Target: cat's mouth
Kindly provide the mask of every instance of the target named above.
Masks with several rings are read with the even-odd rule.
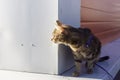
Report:
[[[57,41],[56,41],[52,38],[51,37],[51,41],[55,43],[57,43]]]
[[[52,42],[56,44],[64,44],[61,42],[59,42],[53,39],[51,39]]]

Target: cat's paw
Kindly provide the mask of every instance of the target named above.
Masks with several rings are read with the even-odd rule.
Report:
[[[72,74],[73,77],[78,77],[80,74],[80,72],[74,71]]]
[[[93,72],[93,70],[92,69],[88,69],[87,72],[87,74],[92,74]]]

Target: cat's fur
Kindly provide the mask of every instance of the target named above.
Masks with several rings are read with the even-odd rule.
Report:
[[[80,66],[82,61],[86,61],[87,74],[88,73],[92,73],[93,72],[93,68],[96,62],[99,62],[97,61],[101,59],[99,59],[101,48],[101,43],[99,39],[95,36],[93,34],[90,29],[86,28],[78,28],[80,29],[74,28],[71,26],[63,24],[59,21],[57,19],[56,23],[56,27],[54,31],[53,32],[53,36],[51,40],[55,43],[62,44],[69,46],[73,52],[73,56],[75,61],[75,69],[76,67],[75,73],[74,71],[72,75],[75,76],[79,76],[80,72],[80,68],[81,70]]]

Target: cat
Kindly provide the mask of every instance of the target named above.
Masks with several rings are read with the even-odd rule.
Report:
[[[63,44],[70,47],[73,53],[73,57],[75,62],[75,70],[72,74],[72,76],[76,76],[76,77],[80,75],[80,73],[81,65],[82,61],[86,61],[86,65],[85,63],[86,69],[88,74],[93,73],[93,69],[95,65],[95,62],[96,64],[99,60],[100,62],[108,59],[109,59],[109,56],[107,56],[100,58],[101,47],[101,43],[99,39],[95,36],[89,28],[75,28],[69,25],[66,25],[62,23],[58,20],[56,22],[56,28],[54,30],[52,35],[54,36],[51,38],[51,42],[52,41],[55,43],[59,44]]]

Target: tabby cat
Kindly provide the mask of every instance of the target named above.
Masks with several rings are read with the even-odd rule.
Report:
[[[82,62],[82,61],[86,61],[87,74],[88,72],[89,74],[93,72],[93,70],[95,63],[99,61],[103,61],[108,59],[108,56],[100,58],[99,58],[101,50],[101,43],[99,39],[95,36],[94,35],[91,31],[90,29],[86,28],[75,28],[69,25],[62,24],[58,19],[56,22],[56,27],[54,31],[53,32],[53,36],[51,40],[55,43],[62,44],[69,46],[73,52],[73,55],[75,63],[75,70],[72,75],[73,76],[79,76],[80,72],[80,68],[81,70],[80,66]]]

